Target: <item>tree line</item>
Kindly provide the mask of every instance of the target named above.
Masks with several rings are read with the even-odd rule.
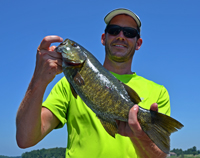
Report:
[[[178,155],[176,156],[187,154],[191,154],[195,156],[196,155],[200,154],[200,150],[197,150],[196,146],[193,147],[188,149],[184,151],[181,149],[175,149],[175,148],[172,150],[170,151],[175,153]]]
[[[30,152],[26,152],[22,154],[22,158],[65,158],[65,154],[66,148],[53,148],[49,149],[46,149],[34,150]]]
[[[29,151],[31,152],[27,152],[23,153],[21,156],[16,157],[12,157],[4,156],[0,155],[0,158],[65,158],[65,154],[66,148],[54,148],[46,149],[42,148],[44,149]],[[182,149],[174,148],[174,149],[170,151],[173,152],[177,154],[177,156],[181,155],[190,154],[195,155],[193,156],[200,154],[200,150],[197,150],[196,146],[193,147],[183,151]]]

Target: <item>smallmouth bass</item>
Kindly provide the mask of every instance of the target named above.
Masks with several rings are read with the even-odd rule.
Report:
[[[108,70],[104,68],[96,58],[88,51],[83,47],[77,43],[71,40],[67,39],[57,47],[56,47],[55,51],[61,53],[63,62],[62,63],[63,72],[71,87],[71,91],[76,99],[78,94],[85,103],[97,116],[100,120],[104,128],[111,136],[115,137],[115,134],[118,133],[118,127],[116,121],[117,120],[128,122],[128,115],[130,110],[133,106],[141,101],[140,98],[136,92],[128,86],[121,82],[111,74]],[[170,147],[170,140],[169,136],[178,129],[181,129],[183,126],[180,122],[168,116],[158,112],[154,111],[147,110],[139,106],[139,110],[137,116],[139,122],[142,129],[153,142],[165,153],[169,153]]]

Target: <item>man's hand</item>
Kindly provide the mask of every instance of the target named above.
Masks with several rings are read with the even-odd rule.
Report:
[[[139,109],[139,105],[135,105],[130,109],[129,114],[128,122],[117,121],[118,127],[118,132],[120,135],[130,137],[131,141],[132,141],[137,153],[139,156],[144,158],[147,157],[156,157],[161,158],[166,157],[166,154],[159,149],[151,140],[142,129],[139,123],[137,118],[137,114]],[[155,104],[152,104],[150,110],[157,111],[158,111],[158,107],[157,103],[153,103]]]
[[[135,105],[130,109],[129,113],[128,124],[127,122],[117,121],[118,127],[118,133],[124,136],[132,137],[136,137],[140,139],[141,138],[143,139],[146,135],[143,131],[137,119],[137,115],[139,108],[139,106],[138,105]],[[152,104],[150,109],[154,111],[158,111],[158,107],[157,103],[153,103],[155,104]]]
[[[42,80],[43,84],[44,84],[48,85],[53,79],[56,75],[62,72],[62,58],[61,54],[54,51],[54,48],[55,50],[56,46],[51,46],[50,48],[51,43],[58,42],[62,42],[63,40],[61,37],[57,36],[46,36],[42,41],[37,50],[36,66],[34,74],[34,76],[33,76],[36,81],[38,80]]]

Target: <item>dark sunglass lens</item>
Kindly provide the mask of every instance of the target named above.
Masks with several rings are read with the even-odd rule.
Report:
[[[114,25],[110,25],[107,29],[107,32],[112,35],[116,35],[119,34],[120,30],[121,31],[120,27]]]
[[[133,38],[137,36],[138,35],[138,31],[136,29],[130,28],[124,28],[123,30],[124,36],[126,36],[128,38]]]
[[[137,36],[139,36],[139,34],[137,30],[138,29],[136,29],[129,27],[121,27],[117,25],[108,25],[105,31],[109,33],[110,35],[114,35],[115,36],[119,34],[122,29],[123,31],[123,33],[125,37],[129,38],[133,38]]]

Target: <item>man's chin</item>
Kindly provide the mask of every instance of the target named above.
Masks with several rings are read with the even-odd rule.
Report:
[[[126,57],[117,55],[115,55],[111,57],[112,60],[116,62],[124,62],[128,59]]]

